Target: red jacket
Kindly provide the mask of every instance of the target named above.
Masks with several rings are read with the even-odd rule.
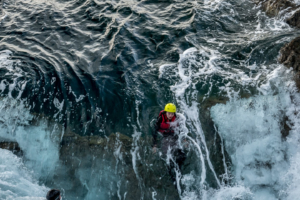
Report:
[[[163,134],[170,131],[170,123],[168,122],[174,122],[176,118],[176,113],[171,120],[168,119],[166,115],[166,111],[162,110],[159,114],[156,125],[157,125],[157,131],[161,132]]]

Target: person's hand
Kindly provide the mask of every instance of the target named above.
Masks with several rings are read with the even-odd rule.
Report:
[[[152,149],[152,152],[155,154],[157,152],[157,148],[155,144]]]
[[[183,141],[185,149],[186,148],[190,147],[189,146],[189,143],[185,138]]]

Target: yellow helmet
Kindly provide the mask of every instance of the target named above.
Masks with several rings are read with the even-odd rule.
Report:
[[[176,111],[176,107],[173,103],[170,103],[166,104],[164,111],[169,112],[175,113]]]

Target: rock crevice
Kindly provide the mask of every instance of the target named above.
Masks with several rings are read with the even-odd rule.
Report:
[[[262,10],[266,12],[266,14],[270,17],[274,17],[278,16],[282,14],[283,15],[287,13],[291,13],[293,14],[289,17],[285,19],[286,23],[293,27],[295,27],[300,28],[300,5],[295,4],[294,1],[290,0],[254,0],[255,3],[261,6]]]

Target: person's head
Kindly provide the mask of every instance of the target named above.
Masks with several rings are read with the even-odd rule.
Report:
[[[46,199],[49,200],[61,200],[60,190],[55,189],[51,189],[47,194]]]
[[[167,104],[166,105],[164,111],[166,111],[166,115],[169,120],[171,120],[174,116],[176,112],[176,107],[173,103],[169,103]]]

